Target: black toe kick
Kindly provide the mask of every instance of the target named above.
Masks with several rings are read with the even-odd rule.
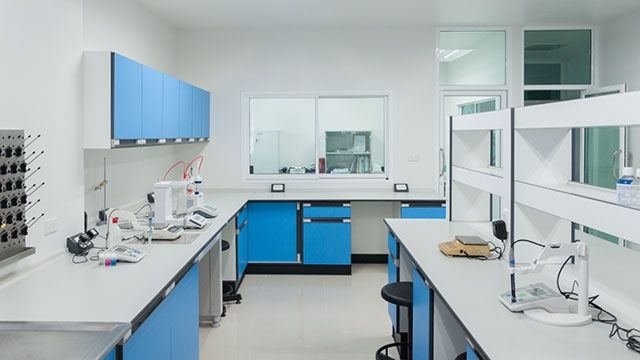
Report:
[[[244,274],[261,274],[284,275],[290,274],[291,275],[351,275],[351,265],[310,265],[295,263],[286,264],[264,263],[249,263]]]

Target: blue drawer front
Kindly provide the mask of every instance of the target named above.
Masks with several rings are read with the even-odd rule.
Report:
[[[393,283],[398,281],[398,270],[394,263],[394,259],[390,256],[388,258],[388,283]],[[394,330],[394,334],[398,330],[397,323],[398,309],[396,305],[389,303],[388,306],[388,311],[392,324]]]
[[[120,140],[133,140],[142,138],[142,65],[121,55],[113,54],[113,96],[112,100],[113,104],[113,138]]]
[[[446,208],[442,206],[443,207],[403,207],[401,210],[401,218],[412,219],[446,219]]]
[[[466,359],[469,360],[480,360],[480,358],[477,354],[469,344],[467,344]]]
[[[345,206],[307,206],[303,205],[303,214],[304,218],[351,218],[351,206]]]
[[[347,222],[305,222],[303,226],[303,254],[304,264],[317,265],[351,265],[351,224]]]
[[[390,233],[388,235],[388,246],[389,252],[394,258],[398,258],[397,249],[397,242],[394,236]]]
[[[103,360],[116,360],[116,353],[114,348],[112,351],[103,358]]]
[[[250,220],[248,224],[249,236],[249,262],[293,262],[297,261],[297,204],[294,202],[256,202],[249,204],[249,211],[248,216]]]
[[[432,292],[418,271],[413,269],[413,313],[412,336],[412,349],[413,359],[430,359],[432,338],[432,318]]]

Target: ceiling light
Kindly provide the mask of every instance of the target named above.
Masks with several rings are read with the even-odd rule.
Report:
[[[438,54],[440,63],[441,62],[451,62],[456,60],[472,52],[474,50],[470,49],[438,49]]]

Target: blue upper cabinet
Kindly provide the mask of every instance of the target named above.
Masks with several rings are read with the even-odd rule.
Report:
[[[121,55],[113,54],[113,72],[112,76],[113,82],[113,90],[112,134],[112,138],[118,140],[134,140],[142,138],[142,65]]]
[[[180,80],[179,91],[179,123],[178,138],[188,138],[192,137],[192,133],[193,105],[193,86]]]
[[[203,107],[204,107],[203,113],[202,124],[202,137],[206,138],[210,137],[211,115],[210,92],[204,91]]]
[[[179,131],[179,106],[180,84],[179,80],[164,73],[163,78],[163,100],[162,123],[162,138],[166,139],[169,138],[175,138]]]
[[[204,115],[203,112],[203,100],[204,102],[203,90],[197,87],[193,87],[193,108],[192,129],[192,133],[191,137],[196,138],[200,138],[202,134],[202,126],[203,128],[202,120]]]
[[[163,74],[144,65],[142,68],[142,139],[158,139],[163,137],[162,121],[163,117]]]

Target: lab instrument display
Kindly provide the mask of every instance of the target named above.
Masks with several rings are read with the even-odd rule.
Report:
[[[110,259],[110,260],[114,259],[120,261],[131,262],[135,263],[140,261],[146,254],[144,251],[132,248],[132,247],[121,245],[116,245],[111,247],[103,252],[99,253],[98,257],[102,260]]]

